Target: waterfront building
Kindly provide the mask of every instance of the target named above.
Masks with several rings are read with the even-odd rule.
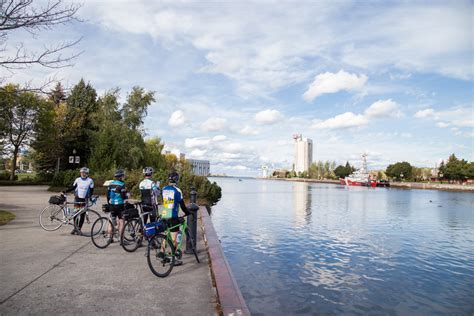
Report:
[[[312,162],[313,154],[313,147],[312,140],[307,138],[303,138],[301,134],[294,134],[293,138],[295,142],[294,149],[294,171],[297,173],[301,172],[308,171],[310,166]]]
[[[210,162],[211,161],[207,160],[206,160],[187,159],[187,160],[190,164],[192,168],[192,171],[194,175],[207,176],[210,174]]]

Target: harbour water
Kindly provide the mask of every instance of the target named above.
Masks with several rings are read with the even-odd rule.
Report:
[[[222,187],[223,198],[212,210],[212,220],[227,258],[244,297],[253,315],[332,314],[416,315],[439,314],[473,315],[474,309],[474,194],[428,190],[408,190],[379,188],[347,187],[336,185],[250,179],[210,178]]]

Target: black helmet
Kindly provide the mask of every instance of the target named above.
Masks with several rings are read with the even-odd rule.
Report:
[[[125,173],[124,170],[120,169],[116,170],[116,171],[114,175],[115,178],[119,178],[124,177]]]
[[[152,176],[152,175],[154,171],[152,167],[145,167],[143,170],[143,174],[146,176]]]
[[[179,174],[176,172],[174,171],[169,174],[168,179],[170,183],[176,183],[174,184],[178,183],[179,179]]]

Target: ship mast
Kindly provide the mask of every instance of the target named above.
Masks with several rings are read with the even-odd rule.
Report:
[[[367,153],[363,153],[362,156],[362,168],[361,173],[367,173],[368,171],[367,166],[367,162],[366,157],[367,159]]]

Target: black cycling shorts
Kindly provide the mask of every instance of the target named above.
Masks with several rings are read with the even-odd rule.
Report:
[[[125,209],[124,204],[119,204],[117,205],[110,205],[110,208],[112,217],[117,217],[120,219],[124,218],[123,217],[123,213]]]

